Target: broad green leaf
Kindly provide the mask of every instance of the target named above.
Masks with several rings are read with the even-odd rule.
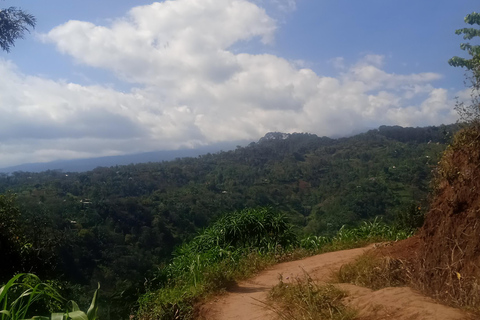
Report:
[[[62,313],[52,313],[51,315],[51,319],[49,320],[64,320],[64,314]]]
[[[72,305],[71,310],[72,311],[80,311],[80,309],[78,305],[75,301],[72,300],[68,302]]]
[[[81,311],[75,311],[68,313],[68,319],[77,320],[89,320],[89,319],[85,313]]]

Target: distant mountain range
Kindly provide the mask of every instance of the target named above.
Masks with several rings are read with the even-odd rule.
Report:
[[[223,142],[191,149],[167,150],[125,155],[100,157],[84,159],[63,160],[41,163],[30,163],[2,168],[0,168],[0,173],[9,173],[21,171],[26,172],[40,172],[50,170],[56,170],[64,172],[83,172],[92,170],[98,167],[110,167],[118,165],[123,165],[174,160],[178,158],[193,157],[197,157],[204,154],[233,150],[238,146],[245,146],[252,142],[245,140],[237,141]],[[405,128],[398,126],[381,126],[377,129],[368,131],[369,132],[375,132],[390,139],[396,140],[402,142],[410,142],[415,141],[419,143],[423,143],[432,140],[438,140],[440,136],[450,135],[452,129],[457,131],[458,125],[443,125],[436,127],[415,128],[409,127]],[[269,132],[259,140],[259,143],[274,140],[284,140],[290,137],[292,134],[277,132]]]
[[[243,146],[247,145],[251,141],[235,141],[214,144],[191,149],[168,150],[116,156],[111,156],[83,159],[63,160],[41,163],[30,163],[2,168],[0,168],[0,173],[10,173],[19,171],[30,172],[40,172],[48,170],[56,170],[66,172],[82,172],[92,170],[98,167],[109,167],[119,165],[124,165],[142,163],[168,161],[178,158],[191,157],[196,157],[203,154],[232,150],[238,145]]]

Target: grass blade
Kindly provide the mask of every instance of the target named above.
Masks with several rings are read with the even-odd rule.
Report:
[[[93,298],[90,306],[87,312],[87,314],[88,320],[95,320],[97,316],[97,312],[98,308],[97,301],[98,290],[100,289],[100,285],[98,282],[98,286],[97,290],[95,290]]]

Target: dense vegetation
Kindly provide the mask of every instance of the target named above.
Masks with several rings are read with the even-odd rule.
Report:
[[[419,225],[425,207],[431,171],[456,125],[424,128],[383,127],[349,138],[333,139],[307,134],[269,133],[257,143],[231,151],[165,162],[103,168],[81,173],[50,171],[39,173],[16,172],[10,175],[0,175],[0,233],[0,246],[12,263],[0,265],[1,282],[5,282],[16,272],[35,272],[43,278],[54,278],[69,284],[70,295],[86,307],[98,283],[102,284],[102,294],[99,298],[100,306],[109,300],[103,319],[118,319],[125,318],[137,297],[152,285],[161,285],[161,273],[156,272],[158,266],[168,263],[174,248],[192,239],[195,234],[215,221],[227,224],[225,214],[250,208],[269,207],[286,216],[294,225],[294,232],[299,235],[311,235],[310,239],[331,239],[343,225],[354,227],[366,220],[382,217],[384,221],[409,226],[413,220]]]

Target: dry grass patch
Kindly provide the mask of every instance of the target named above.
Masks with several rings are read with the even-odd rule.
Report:
[[[354,310],[345,306],[342,300],[346,295],[345,292],[330,284],[320,284],[315,282],[306,272],[303,277],[299,277],[291,279],[280,277],[279,283],[270,290],[270,300],[267,304],[268,308],[276,312],[279,319],[326,320],[350,320],[355,319],[356,313]]]
[[[383,257],[377,256],[371,253],[366,253],[358,258],[354,261],[341,267],[339,271],[335,274],[335,278],[340,282],[346,283],[350,283],[361,286],[370,288],[376,290],[387,287],[403,286],[408,284],[409,272],[407,267],[403,260],[392,258],[387,256]]]

